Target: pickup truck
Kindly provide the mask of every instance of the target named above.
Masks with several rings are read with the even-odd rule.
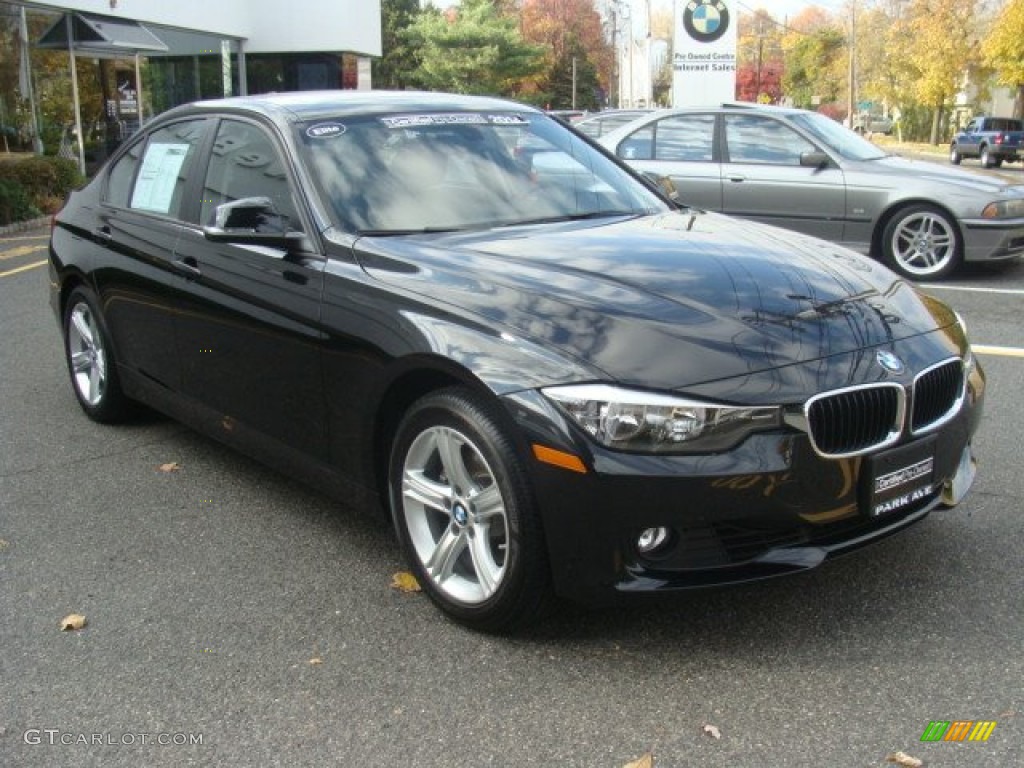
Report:
[[[1012,118],[990,117],[979,116],[972,119],[964,129],[953,137],[950,147],[950,161],[954,164],[959,164],[964,157],[978,157],[985,168],[1000,167],[1004,161],[1013,162],[1021,159],[1024,154],[1024,121]]]

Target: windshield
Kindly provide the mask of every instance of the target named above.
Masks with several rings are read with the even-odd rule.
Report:
[[[819,113],[808,113],[792,115],[789,119],[796,125],[812,134],[828,148],[845,159],[854,160],[873,160],[886,157],[887,153],[867,140],[828,117]]]
[[[352,233],[383,234],[505,226],[555,220],[643,214],[667,210],[668,205],[624,170],[554,120],[540,114],[459,112],[378,115],[303,123],[296,128],[300,152],[337,226]]]

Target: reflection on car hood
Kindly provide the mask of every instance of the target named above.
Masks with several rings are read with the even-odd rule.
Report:
[[[605,376],[631,385],[674,389],[833,356],[918,335],[954,322],[946,306],[920,296],[914,288],[877,263],[834,245],[775,228],[714,215],[681,212],[632,219],[512,228],[472,233],[365,239],[356,244],[365,269],[376,278],[485,318],[505,331],[573,357]]]
[[[888,156],[877,160],[848,163],[845,168],[873,174],[885,174],[901,179],[901,184],[908,178],[912,178],[918,183],[927,182],[949,186],[955,185],[990,194],[994,200],[997,197],[1024,197],[1024,185],[1011,183],[1001,178],[951,166],[942,165],[932,162],[895,156]],[[935,189],[934,193],[940,200],[943,196],[941,189]]]

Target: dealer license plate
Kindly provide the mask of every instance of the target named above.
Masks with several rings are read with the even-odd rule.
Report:
[[[935,436],[928,438],[869,457],[866,468],[866,484],[867,512],[872,518],[893,513],[915,506],[934,495],[936,488],[934,478],[934,458]]]

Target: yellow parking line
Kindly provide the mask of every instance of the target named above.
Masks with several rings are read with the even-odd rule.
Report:
[[[32,263],[0,273],[0,278],[3,278],[34,269],[47,264],[47,260],[43,260]]]
[[[45,250],[47,245],[36,245],[34,246],[18,246],[3,252],[0,252],[0,260],[4,260],[18,257]]]
[[[1010,357],[1024,358],[1024,349],[1020,348],[982,345],[972,345],[972,349],[977,353],[987,355]]]
[[[39,234],[41,235],[6,237],[0,237],[0,243],[31,240],[44,240],[49,238],[49,234]]]

